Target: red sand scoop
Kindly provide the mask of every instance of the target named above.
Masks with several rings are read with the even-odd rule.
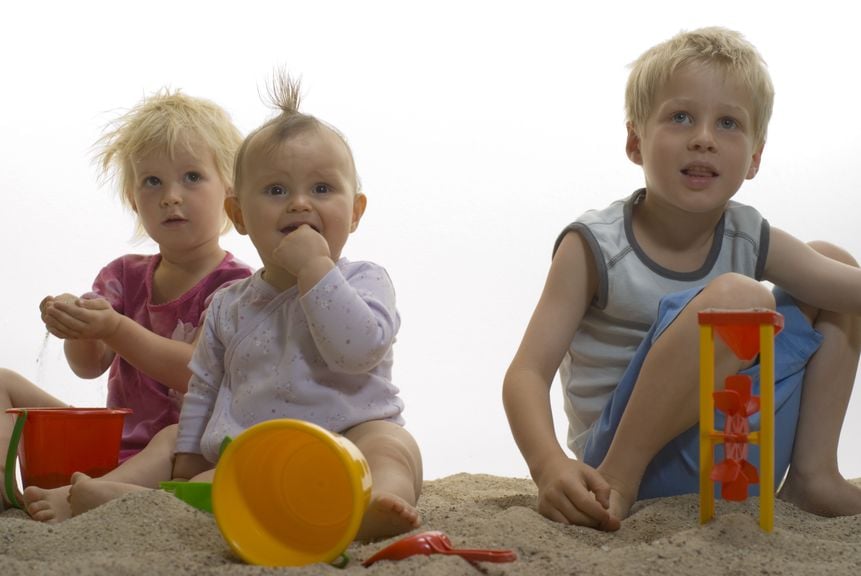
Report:
[[[516,552],[509,550],[454,549],[447,535],[439,531],[428,531],[409,536],[399,540],[382,549],[362,563],[365,568],[380,560],[401,560],[414,555],[424,555],[439,554],[460,556],[471,563],[480,562],[487,562],[502,563],[515,561],[517,557]]]

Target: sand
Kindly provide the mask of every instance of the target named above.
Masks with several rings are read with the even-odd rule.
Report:
[[[516,550],[519,560],[508,564],[482,564],[480,570],[487,574],[557,575],[696,574],[781,575],[861,574],[861,516],[829,519],[810,515],[780,501],[776,502],[775,529],[770,535],[758,529],[758,498],[741,503],[718,502],[715,521],[700,527],[696,494],[641,502],[617,533],[608,533],[551,523],[536,512],[536,490],[530,480],[481,475],[461,474],[427,482],[419,504],[424,523],[420,530],[440,530],[448,534],[456,548],[506,548]],[[211,515],[193,509],[166,492],[154,491],[130,495],[58,525],[43,525],[30,520],[18,509],[0,513],[0,574],[5,575],[152,575],[379,574],[473,575],[481,572],[458,557],[422,556],[396,562],[381,562],[364,569],[360,563],[391,541],[351,546],[348,552],[353,561],[344,571],[320,564],[298,568],[266,568],[241,564],[225,544]]]

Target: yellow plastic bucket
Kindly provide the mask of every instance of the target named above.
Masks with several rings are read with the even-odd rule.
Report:
[[[221,454],[212,484],[212,507],[219,529],[232,550],[247,563],[271,566],[299,566],[320,562],[331,563],[343,553],[354,539],[370,499],[372,480],[367,462],[357,447],[347,439],[308,422],[289,419],[279,419],[261,423],[250,428],[234,439]]]

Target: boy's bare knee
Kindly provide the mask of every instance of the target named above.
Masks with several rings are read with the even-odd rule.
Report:
[[[832,259],[854,267],[859,267],[857,260],[847,251],[841,247],[825,241],[817,241],[808,242],[809,246],[819,253]]]
[[[729,308],[733,309],[756,308],[763,308],[774,309],[776,305],[774,297],[768,287],[756,280],[740,274],[728,273],[717,277],[708,284],[699,297],[700,304],[704,308]]]

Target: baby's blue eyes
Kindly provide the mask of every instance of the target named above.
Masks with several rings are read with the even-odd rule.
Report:
[[[159,178],[154,176],[149,176],[144,178],[144,185],[148,187],[154,187],[159,186],[161,182]]]
[[[278,185],[274,185],[266,188],[265,191],[267,195],[274,196],[281,196],[287,194],[286,189]]]
[[[202,175],[196,172],[189,172],[185,174],[185,181],[192,183],[197,183],[203,180]]]

